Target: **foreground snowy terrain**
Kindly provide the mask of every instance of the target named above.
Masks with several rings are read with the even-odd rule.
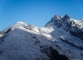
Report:
[[[71,18],[67,15],[66,15],[62,17],[58,15],[55,15],[44,27],[40,28],[36,27],[33,25],[27,25],[26,23],[22,22],[18,22],[11,26],[10,26],[2,31],[0,33],[0,60],[83,60],[83,20],[76,20]]]

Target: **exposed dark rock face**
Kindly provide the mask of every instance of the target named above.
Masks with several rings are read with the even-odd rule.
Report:
[[[63,18],[62,20],[65,21],[66,20],[70,20],[70,17],[66,14]]]
[[[68,57],[67,57],[64,55],[60,55],[57,50],[56,50],[52,47],[44,46],[40,46],[41,50],[41,52],[46,54],[49,58],[49,60],[69,60]]]
[[[82,29],[78,29],[78,28],[79,27],[75,27],[77,28],[75,31],[71,30],[70,31],[70,32],[72,35],[80,38],[83,39],[83,33]]]

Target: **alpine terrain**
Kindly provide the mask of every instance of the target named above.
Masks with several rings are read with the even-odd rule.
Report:
[[[56,15],[43,27],[39,28],[35,26],[30,24],[30,25],[27,24],[23,22],[18,22],[7,28],[0,32],[0,60],[83,60],[83,19],[77,20],[71,18],[67,15],[63,16]]]

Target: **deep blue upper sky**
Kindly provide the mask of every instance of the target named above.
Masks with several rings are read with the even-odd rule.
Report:
[[[36,26],[41,27],[45,25],[53,16],[57,14],[63,16],[66,14],[68,14],[71,18],[78,19],[83,18],[83,0],[0,0],[0,30],[2,30],[7,27],[19,21],[22,21],[28,24],[32,24]]]

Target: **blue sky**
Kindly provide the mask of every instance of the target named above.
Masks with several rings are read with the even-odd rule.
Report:
[[[41,27],[45,25],[53,16],[59,14],[57,15],[65,16],[63,15],[68,14],[71,18],[78,19],[83,18],[83,0],[0,0],[0,30],[2,30],[15,23],[19,21],[22,21],[28,24],[32,24],[38,27]]]

